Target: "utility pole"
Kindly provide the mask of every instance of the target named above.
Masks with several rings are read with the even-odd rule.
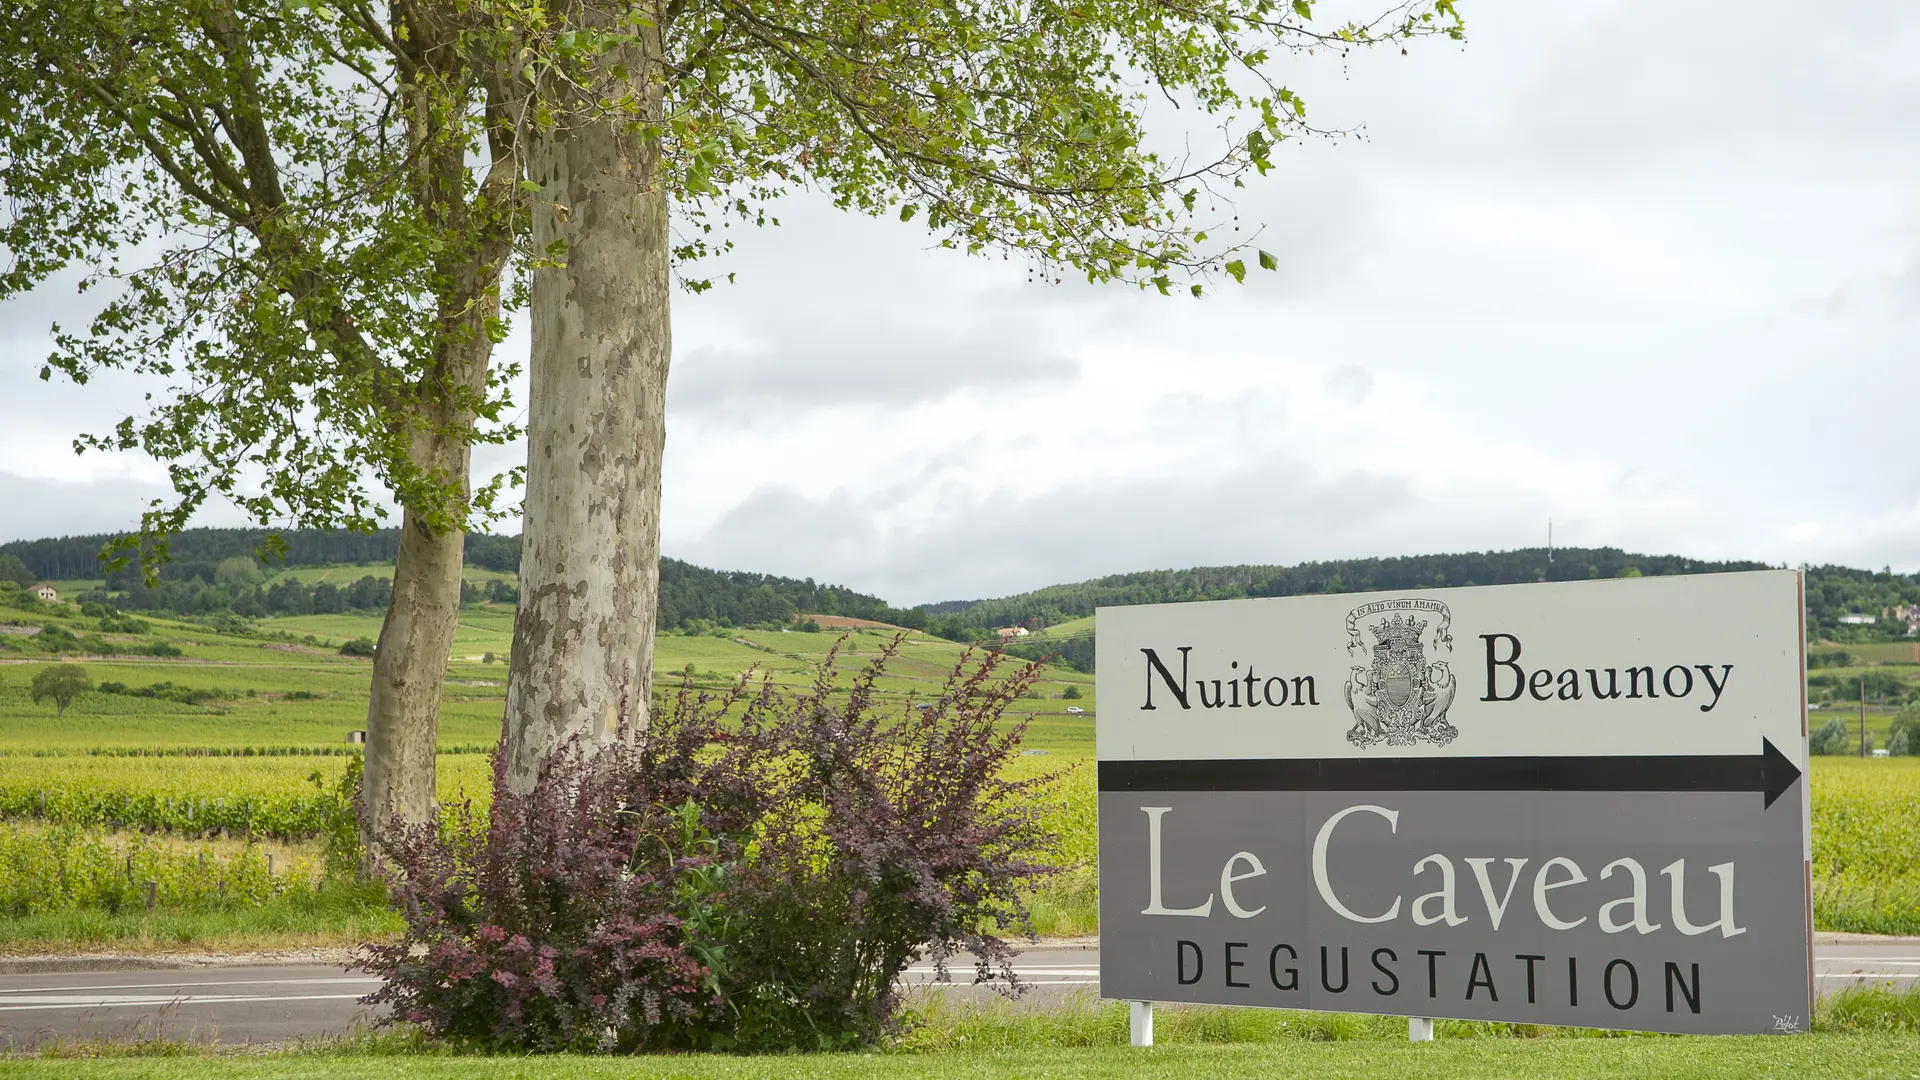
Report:
[[[1863,757],[1867,756],[1865,721],[1865,707],[1864,676],[1859,679],[1860,694],[1859,717],[1859,728],[1860,734],[1858,752],[1858,756]]]
[[[1553,550],[1552,521],[1550,517],[1547,524],[1547,562],[1550,567],[1553,560]]]

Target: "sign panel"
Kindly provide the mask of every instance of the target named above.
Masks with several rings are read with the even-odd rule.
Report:
[[[1104,608],[1097,615],[1101,995],[1108,998],[1293,1008],[1697,1033],[1806,1031],[1813,1000],[1801,582],[1795,571],[1764,572]]]

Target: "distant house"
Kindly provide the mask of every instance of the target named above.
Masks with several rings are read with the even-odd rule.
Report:
[[[1839,616],[1837,621],[1843,625],[1874,625],[1877,620],[1874,615],[1858,613],[1851,613]]]
[[[995,632],[1003,642],[1022,636],[1026,636],[1029,632],[1025,627],[1017,626],[996,628]]]
[[[1893,621],[1903,623],[1905,627],[1905,635],[1910,636],[1920,636],[1920,604],[1901,604],[1893,607],[1889,613]]]
[[[51,584],[41,583],[32,587],[29,591],[41,600],[47,602],[56,602],[58,598],[57,590]]]

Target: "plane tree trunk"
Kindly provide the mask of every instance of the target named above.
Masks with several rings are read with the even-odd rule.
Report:
[[[427,517],[410,508],[404,510],[391,597],[375,653],[366,729],[365,769],[362,782],[363,834],[370,838],[395,818],[413,824],[433,820],[436,812],[438,710],[458,617],[465,534],[458,529],[436,529]],[[464,440],[430,436],[416,439],[416,457],[436,457],[457,476],[467,476],[468,449]]]
[[[497,310],[497,297],[491,290],[494,264],[484,257],[451,268],[447,332],[439,346],[435,372],[437,404],[409,436],[412,464],[423,475],[447,487],[455,497],[439,499],[433,513],[408,505],[404,509],[391,598],[376,650],[367,721],[362,824],[363,839],[369,839],[395,817],[409,823],[432,821],[436,815],[436,757],[439,708],[459,614],[465,534],[461,526],[470,494],[471,434],[476,417],[460,404],[463,393],[477,393],[484,387],[493,346],[486,324]]]
[[[610,116],[583,103],[551,130],[529,136],[528,176],[540,189],[533,197],[533,250],[548,251],[557,240],[565,253],[533,274],[527,465],[518,606],[503,734],[509,791],[530,791],[543,764],[571,738],[598,746],[645,731],[648,717],[658,586],[659,521],[666,387],[670,355],[668,199],[659,178],[657,146],[636,132],[637,123],[660,115],[660,88],[643,77],[660,48],[658,27],[598,60],[601,72],[630,71],[634,108]]]
[[[392,821],[425,823],[436,819],[438,715],[459,612],[476,404],[485,401],[500,308],[503,269],[511,253],[515,216],[520,212],[518,155],[511,105],[515,93],[501,72],[476,72],[459,46],[464,25],[455,9],[395,7],[395,46],[410,57],[400,99],[405,103],[415,194],[427,223],[447,238],[431,268],[440,332],[430,368],[412,389],[421,405],[405,432],[415,487],[402,491],[403,519],[391,599],[376,651],[367,722],[367,743],[362,788],[362,840],[370,843]],[[492,161],[476,192],[470,192],[468,133],[455,122],[477,88],[486,97],[484,133]]]

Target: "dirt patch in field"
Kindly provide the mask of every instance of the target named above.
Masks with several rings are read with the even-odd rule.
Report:
[[[304,655],[316,655],[327,656],[334,655],[334,651],[303,645],[287,643],[268,643],[263,646],[264,649],[279,652]]]
[[[848,629],[871,628],[910,632],[908,628],[877,621],[843,616],[811,614],[801,614],[793,617],[796,625],[811,619],[824,629]]]

